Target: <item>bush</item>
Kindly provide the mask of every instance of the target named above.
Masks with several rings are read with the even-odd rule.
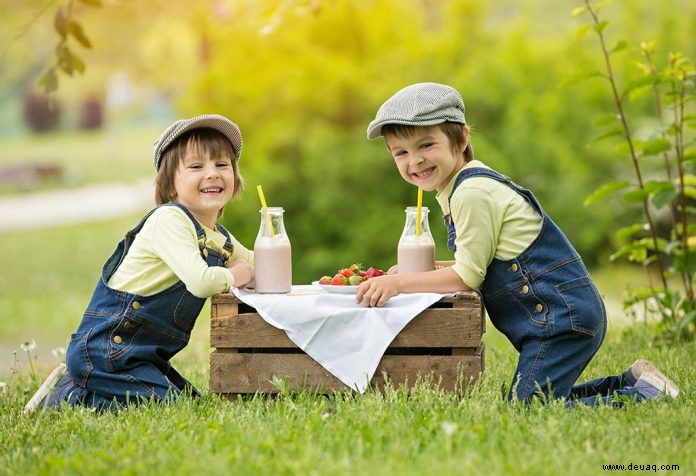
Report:
[[[34,92],[26,92],[24,99],[24,107],[23,116],[26,123],[33,132],[42,133],[57,129],[60,121],[61,111],[60,103],[56,97]]]
[[[79,127],[82,129],[98,129],[102,127],[103,123],[103,104],[101,100],[93,96],[87,98],[82,102],[81,106],[79,122]]]

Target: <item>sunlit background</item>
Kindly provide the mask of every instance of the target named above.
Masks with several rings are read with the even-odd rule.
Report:
[[[223,222],[241,242],[252,248],[260,221],[255,186],[262,183],[269,205],[286,208],[286,226],[292,243],[295,283],[306,283],[356,261],[385,269],[394,263],[406,206],[415,204],[416,190],[401,180],[381,141],[368,142],[364,131],[381,103],[397,90],[415,81],[447,82],[463,93],[477,158],[531,189],[593,269],[608,265],[608,256],[617,246],[613,232],[623,224],[634,222],[641,212],[611,200],[583,208],[584,198],[610,177],[631,177],[631,163],[610,141],[592,142],[599,133],[592,122],[613,109],[608,83],[599,79],[575,81],[578,76],[604,67],[596,35],[582,31],[589,18],[570,14],[582,1],[376,0],[103,0],[100,9],[78,0],[72,2],[72,19],[80,24],[92,47],[87,49],[71,36],[67,46],[85,65],[84,74],[58,74],[58,91],[47,97],[37,82],[53,63],[58,37],[53,25],[57,9],[71,2],[35,0],[2,1],[0,69],[0,233],[18,254],[38,252],[18,246],[38,230],[91,220],[108,221],[124,214],[123,230],[152,204],[151,143],[172,120],[205,113],[221,113],[240,125],[245,140],[241,166],[248,193],[227,208]],[[618,79],[639,75],[640,41],[655,40],[657,47],[656,61],[663,65],[670,50],[695,58],[696,2],[689,0],[618,0],[602,11],[611,43],[627,40],[629,47],[613,56]],[[20,271],[22,260],[18,257],[0,269],[0,312],[24,314],[17,302],[16,281],[39,279],[40,270]],[[652,102],[646,95],[629,104],[637,133],[652,130]],[[425,194],[440,259],[448,259],[445,233],[433,194]],[[103,250],[86,274],[95,277],[121,232],[89,235]],[[81,252],[78,246],[48,260],[54,270]],[[72,288],[47,284],[57,296]],[[88,296],[94,281],[86,278],[84,293]]]

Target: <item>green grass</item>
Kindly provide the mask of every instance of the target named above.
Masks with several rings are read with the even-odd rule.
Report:
[[[183,400],[167,407],[146,406],[112,414],[96,414],[86,410],[46,411],[29,416],[21,415],[22,407],[57,361],[50,350],[65,345],[78,323],[103,264],[126,229],[139,217],[134,216],[101,222],[33,231],[0,233],[0,317],[0,379],[7,385],[0,395],[0,474],[377,474],[381,475],[460,474],[594,474],[602,472],[602,464],[679,464],[679,474],[693,474],[696,470],[692,455],[696,453],[695,395],[691,386],[696,350],[695,344],[666,347],[652,344],[645,326],[625,327],[611,324],[607,341],[583,375],[583,379],[619,372],[640,356],[654,361],[680,385],[682,393],[676,401],[649,402],[619,410],[609,408],[566,410],[560,405],[525,408],[503,402],[501,388],[509,384],[516,359],[514,348],[489,325],[486,335],[486,371],[468,396],[460,398],[420,385],[410,396],[402,389],[353,396],[281,395],[277,398],[252,398],[230,403],[208,392],[209,308],[205,308],[193,334],[191,345],[175,358],[174,365],[205,393],[199,402]],[[599,284],[602,294],[615,290],[621,275],[601,270]],[[32,353],[35,373],[20,346],[23,341],[34,339],[38,346]]]
[[[207,392],[199,402],[184,400],[168,407],[146,406],[112,414],[96,414],[86,410],[46,411],[26,417],[19,411],[36,384],[27,374],[15,378],[0,399],[0,474],[372,474],[376,475],[433,474],[557,474],[570,470],[575,474],[599,474],[603,464],[679,464],[679,474],[693,474],[694,432],[693,392],[683,384],[683,395],[676,401],[643,403],[615,411],[611,408],[566,410],[560,405],[523,407],[504,403],[499,392],[513,365],[511,353],[498,341],[488,356],[488,370],[467,397],[459,398],[422,386],[409,395],[402,389],[387,391],[384,396],[372,393],[356,396],[282,395],[275,399],[256,397],[229,403]],[[588,371],[588,376],[620,369],[619,361],[647,344],[639,334],[609,341]],[[661,363],[681,383],[691,381],[690,365],[695,356],[693,347],[643,350],[642,354]],[[191,360],[182,368],[199,383],[206,379],[205,360]]]

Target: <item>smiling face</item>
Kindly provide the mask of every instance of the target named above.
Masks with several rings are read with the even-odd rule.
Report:
[[[174,177],[175,200],[189,210],[197,220],[210,228],[214,228],[219,212],[234,195],[235,185],[235,173],[232,164],[233,159],[228,156],[211,156],[210,152],[190,141],[187,145],[186,151],[179,164]]]
[[[453,177],[466,163],[463,152],[468,141],[467,136],[462,147],[453,147],[447,135],[442,130],[438,125],[427,127],[413,127],[408,134],[385,134],[385,142],[394,160],[401,175],[406,181],[427,191],[435,190],[439,192],[444,189]]]
[[[238,166],[238,162],[233,160],[234,152],[231,142],[221,133],[212,129],[203,128],[186,132],[180,136],[164,151],[156,179],[155,200],[158,206],[174,200],[187,207],[201,223],[213,228],[224,207],[230,199],[243,194],[244,184]]]

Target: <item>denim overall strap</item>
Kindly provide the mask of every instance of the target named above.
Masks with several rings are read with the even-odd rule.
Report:
[[[228,257],[225,261],[231,256],[233,251],[233,247],[230,234],[226,228],[222,224],[216,224],[217,230],[225,236],[226,240],[224,244],[224,251],[228,253]]]
[[[177,203],[173,202],[169,202],[151,210],[132,228],[127,232],[110,259],[108,260],[103,268],[102,274],[105,284],[121,264],[132,244],[136,236],[141,230],[148,218],[158,209],[165,206],[173,206],[179,208],[188,216],[195,228],[199,245],[202,255],[205,244],[205,232],[203,228],[193,216],[188,209]],[[120,257],[117,259],[112,259],[116,256]]]
[[[543,216],[544,212],[537,200],[530,191],[519,186],[513,182],[510,178],[490,169],[482,167],[467,168],[461,171],[456,178],[452,191],[448,198],[448,208],[450,208],[450,213],[446,214],[443,218],[448,234],[448,249],[454,253],[456,250],[456,230],[454,225],[454,221],[451,216],[451,200],[452,196],[461,183],[468,178],[476,176],[484,176],[505,183],[522,195],[539,214]]]

